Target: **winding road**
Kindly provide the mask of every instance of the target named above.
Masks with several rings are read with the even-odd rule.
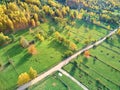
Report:
[[[115,34],[115,32],[119,29],[116,29],[112,31],[107,35],[101,39],[91,45],[90,45],[86,47],[81,50],[80,50],[71,56],[61,62],[60,63],[49,70],[42,74],[37,77],[29,82],[17,88],[17,90],[24,90],[30,86],[34,85],[35,84],[46,77],[54,72],[59,70],[64,66],[70,62],[71,60],[75,58],[82,53],[87,50],[93,48],[93,46],[96,46],[100,44],[104,41],[107,40],[105,39],[109,37],[114,34]],[[83,86],[84,88],[82,89],[87,90],[89,89],[83,85],[81,84],[82,85],[81,88]],[[84,89],[85,88],[87,89]]]

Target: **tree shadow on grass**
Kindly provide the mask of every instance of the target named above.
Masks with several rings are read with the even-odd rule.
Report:
[[[20,45],[16,44],[14,46],[7,50],[4,54],[4,56],[8,56],[12,57],[17,55],[23,51],[23,49]]]
[[[71,62],[72,66],[71,70],[70,71],[70,75],[74,76],[77,66],[77,62],[73,61],[75,62]]]
[[[18,37],[26,33],[27,31],[28,33],[29,28],[28,28],[24,30],[19,30],[16,32],[15,33],[15,37]]]
[[[57,42],[54,40],[50,42],[48,46],[49,47],[51,47],[55,49],[55,51],[57,51],[61,53],[64,53],[65,52],[67,48],[61,44]]]
[[[88,58],[84,57],[83,60],[83,64],[86,64],[88,62]]]
[[[32,55],[28,53],[24,55],[19,61],[16,65],[16,66],[20,66],[21,65],[30,59],[32,56]]]

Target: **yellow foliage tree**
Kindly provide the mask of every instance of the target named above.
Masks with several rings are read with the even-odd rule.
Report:
[[[14,30],[14,26],[12,21],[9,19],[8,18],[7,23],[8,27],[13,30]]]
[[[42,35],[38,34],[36,36],[41,42],[44,41],[44,37]]]
[[[58,38],[60,35],[60,33],[56,31],[54,34],[56,39],[58,39]]]
[[[120,35],[120,27],[117,32],[118,35]]]
[[[35,70],[31,67],[30,66],[29,75],[31,79],[34,79],[36,76],[37,78],[37,71]]]
[[[29,80],[30,82],[30,78],[28,74],[29,73],[24,72],[26,73],[21,73],[18,78],[18,83],[17,81],[18,86],[20,86],[28,82]]]
[[[85,57],[89,58],[90,57],[90,53],[87,49],[84,53]]]
[[[109,31],[111,27],[110,26],[109,24],[107,27],[107,28]]]
[[[34,19],[37,23],[38,19],[38,14],[35,13],[34,15]]]
[[[77,47],[75,43],[71,42],[69,46],[69,48],[73,51],[77,50]]]
[[[35,20],[33,19],[31,19],[31,24],[34,28],[36,25]]]

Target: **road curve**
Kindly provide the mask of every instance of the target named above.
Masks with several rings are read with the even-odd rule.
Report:
[[[29,82],[17,88],[17,90],[24,90],[30,86],[35,84],[46,77],[54,72],[59,70],[61,68],[67,64],[73,59],[75,58],[82,53],[87,50],[93,48],[93,46],[96,46],[100,44],[105,40],[107,40],[105,39],[109,37],[114,34],[115,34],[115,32],[119,29],[116,29],[112,31],[107,35],[101,39],[91,45],[90,45],[86,47],[81,50],[80,50],[71,56],[61,62],[60,63],[49,70],[42,74],[37,77]]]

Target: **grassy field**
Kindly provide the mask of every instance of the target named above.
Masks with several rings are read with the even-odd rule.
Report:
[[[49,76],[35,85],[31,86],[28,90],[84,90],[82,88],[75,83],[70,79],[64,75],[60,76],[59,77],[58,72],[54,74],[50,76]]]
[[[28,50],[21,47],[19,43],[19,38],[22,36],[24,36],[28,41],[35,40],[34,35],[31,35],[28,29],[19,31],[12,35],[15,37],[15,41],[5,46],[0,47],[0,60],[5,66],[3,70],[1,71],[0,72],[0,88],[1,90],[10,89],[15,89],[17,86],[16,81],[17,83],[18,74],[20,74],[23,72],[27,72],[31,66],[32,67],[40,74],[63,60],[63,57],[64,53],[67,49],[67,48],[60,44],[56,42],[54,42],[54,39],[52,34],[49,35],[48,33],[51,26],[53,26],[57,29],[55,30],[58,31],[61,29],[53,22],[47,22],[43,24],[31,30],[36,31],[42,31],[43,33],[47,35],[45,41],[41,42],[37,41],[35,44],[35,45],[37,49],[37,54],[32,56],[28,54]],[[108,31],[107,30],[95,25],[89,24],[83,21],[79,20],[77,20],[75,25],[73,26],[69,26],[70,28],[70,30],[66,30],[65,28],[60,32],[63,36],[74,42],[76,38],[79,38],[80,40],[77,44],[79,50],[85,46],[85,40],[88,40],[89,36],[92,39],[99,39],[107,34]],[[7,65],[9,58],[8,60],[8,56],[10,58],[15,68],[15,70],[12,65]],[[71,32],[71,36],[68,38],[67,33],[70,32]],[[87,25],[87,29],[86,27]],[[90,41],[92,41],[91,39]]]
[[[68,72],[78,80],[85,85],[91,90],[95,90],[99,88],[99,89],[104,90],[110,89],[111,90],[119,90],[120,88],[120,54],[119,50],[120,52],[119,44],[120,46],[119,37],[115,37],[117,36],[115,35],[110,38],[110,39],[103,43],[99,46],[95,48],[90,50],[90,54],[93,55],[89,58],[85,58],[85,56],[84,55],[80,55],[77,59],[73,60],[71,63],[64,67],[64,69]],[[111,38],[113,38],[112,41],[114,40],[114,43],[111,44]],[[82,59],[83,61],[84,62],[80,63]]]

